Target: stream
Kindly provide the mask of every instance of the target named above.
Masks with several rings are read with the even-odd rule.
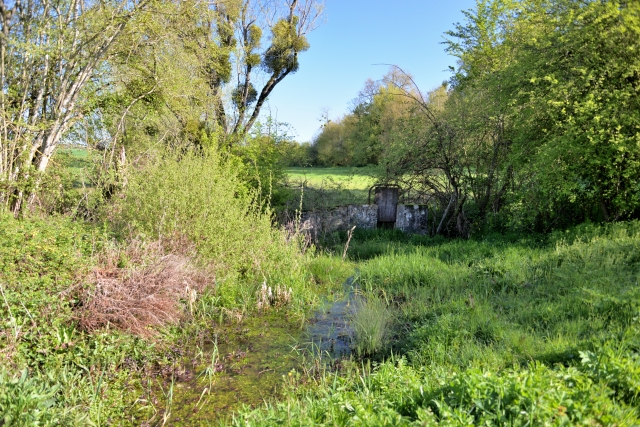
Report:
[[[206,348],[205,353],[212,362],[204,365],[187,364],[186,371],[194,374],[179,377],[173,384],[169,418],[164,422],[162,414],[155,420],[157,425],[174,426],[208,426],[219,422],[244,405],[255,407],[278,396],[283,383],[284,377],[302,369],[304,363],[311,357],[320,357],[325,361],[350,357],[353,331],[348,321],[355,306],[354,277],[345,281],[343,298],[333,301],[325,300],[303,328],[290,322],[281,314],[264,315],[250,318],[239,324],[225,327],[225,341],[219,340],[217,345]],[[172,385],[169,381],[163,388],[167,394]]]

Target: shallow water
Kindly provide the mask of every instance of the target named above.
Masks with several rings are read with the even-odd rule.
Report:
[[[164,425],[189,426],[210,425],[212,421],[220,420],[234,410],[244,405],[256,406],[277,395],[283,376],[299,365],[299,356],[294,350],[297,340],[301,333],[300,329],[285,320],[275,317],[250,319],[225,332],[234,336],[228,342],[217,346],[219,356],[216,363],[193,367],[194,375],[189,380],[176,382],[174,386],[170,420]],[[216,371],[210,380],[206,372],[207,368]],[[210,359],[213,348],[206,349]]]
[[[194,373],[174,383],[170,417],[164,425],[173,426],[208,426],[222,421],[243,405],[255,407],[278,396],[283,384],[283,378],[296,370],[300,370],[310,354],[321,357],[325,360],[349,357],[353,331],[349,324],[349,318],[354,307],[355,294],[351,279],[345,283],[344,297],[336,301],[326,301],[303,328],[289,321],[277,313],[265,316],[251,318],[239,324],[226,327],[220,334],[225,334],[226,342],[217,344],[218,357],[217,362],[195,366],[186,366],[186,371]],[[205,359],[211,360],[214,349],[211,345],[206,351]],[[217,372],[211,377],[207,375],[207,370]],[[160,413],[158,426],[164,424]],[[171,383],[165,383],[164,387],[167,391]]]
[[[306,326],[304,337],[308,346],[310,346],[314,353],[320,352],[323,355],[328,355],[333,358],[345,358],[350,356],[351,352],[351,345],[354,331],[349,321],[356,306],[356,291],[353,285],[353,278],[349,278],[344,286],[344,295],[341,299],[334,301],[325,301],[322,308],[315,313]]]

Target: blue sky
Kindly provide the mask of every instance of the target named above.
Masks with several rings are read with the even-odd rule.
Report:
[[[474,7],[476,0],[325,0],[324,24],[309,35],[310,49],[300,55],[300,69],[296,74],[288,76],[277,86],[271,95],[266,110],[279,121],[289,123],[298,141],[310,141],[319,128],[322,110],[328,108],[330,118],[336,119],[348,111],[349,103],[362,88],[367,78],[380,79],[388,70],[389,66],[376,64],[395,64],[412,74],[422,90],[433,89],[451,76],[447,66],[455,65],[455,59],[444,52],[443,33],[453,28],[454,23],[464,21],[461,11]]]

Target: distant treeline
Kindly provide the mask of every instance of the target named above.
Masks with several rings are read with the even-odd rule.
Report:
[[[348,114],[336,121],[327,121],[313,143],[292,149],[290,163],[325,166],[379,165],[380,179],[409,189],[437,213],[437,233],[466,236],[475,230],[492,228],[546,231],[586,221],[612,221],[639,216],[640,198],[640,2],[616,1],[534,0],[480,0],[475,9],[465,12],[466,20],[447,33],[446,50],[458,60],[451,79],[437,88],[426,92],[417,87],[411,76],[396,66],[379,82],[368,81]]]

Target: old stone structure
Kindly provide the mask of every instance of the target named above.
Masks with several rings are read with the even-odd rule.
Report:
[[[338,207],[331,210],[303,212],[301,219],[316,238],[323,233],[338,231],[347,231],[355,226],[361,229],[374,229],[379,226],[378,215],[378,204],[365,204],[363,205],[351,205]],[[423,205],[409,205],[397,204],[395,221],[392,227],[408,233],[421,234],[428,234],[428,208]]]
[[[314,239],[325,233],[336,231],[347,231],[355,226],[360,229],[393,228],[401,230],[407,233],[428,234],[428,207],[423,205],[407,205],[399,203],[401,191],[400,187],[396,185],[377,185],[372,187],[369,192],[369,204],[343,206],[332,209],[307,212],[303,212],[301,219],[306,229],[310,231]],[[374,192],[374,204],[370,203],[372,192]]]
[[[407,205],[399,204],[397,207],[397,213],[395,227],[396,228],[408,233],[419,234],[423,235],[428,233],[428,210],[426,205]]]

